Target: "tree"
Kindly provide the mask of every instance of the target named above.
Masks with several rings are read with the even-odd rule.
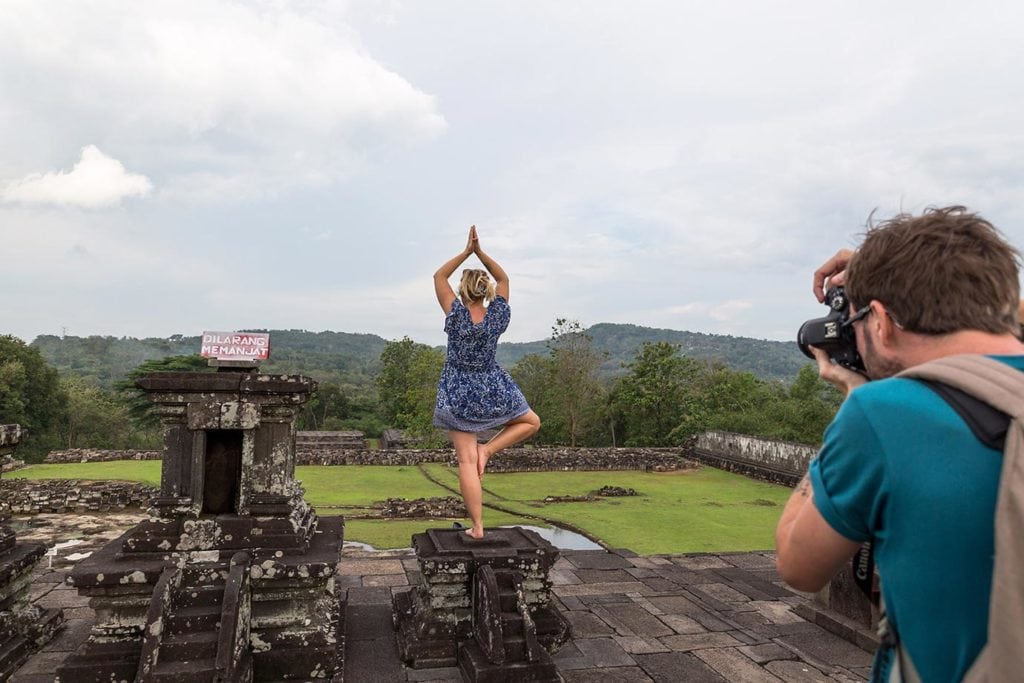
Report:
[[[550,388],[545,403],[551,414],[542,418],[542,425],[546,419],[555,419],[554,425],[561,424],[569,445],[575,447],[582,436],[588,431],[590,424],[599,412],[603,401],[604,388],[596,374],[603,357],[593,349],[592,338],[584,332],[578,321],[558,318],[547,343],[550,356]]]
[[[445,357],[444,352],[426,345],[417,343],[406,337],[401,340],[388,342],[381,356],[381,371],[377,378],[381,414],[389,425],[405,429],[415,439],[437,441],[436,432],[432,424],[438,382]]]
[[[438,382],[445,359],[444,353],[436,349],[424,346],[413,355],[409,367],[408,385],[404,402],[409,408],[409,412],[398,415],[399,423],[405,428],[407,435],[424,446],[440,446],[446,444],[446,439],[433,424],[434,409],[436,404]]]
[[[633,362],[626,365],[629,373],[620,380],[614,391],[616,412],[622,416],[625,443],[632,445],[666,445],[672,442],[671,434],[695,406],[692,396],[699,377],[705,366],[700,362],[680,355],[678,346],[665,342],[648,343],[642,345]]]
[[[708,367],[698,388],[693,392],[687,413],[671,435],[672,443],[681,443],[690,436],[705,430],[714,429],[811,444],[820,444],[823,430],[833,417],[841,401],[840,393],[818,377],[815,367],[808,364],[799,371],[793,384],[788,388],[780,382],[768,382],[755,377],[751,373],[735,371],[721,364]]]
[[[68,411],[59,424],[60,444],[65,448],[103,448],[112,449],[155,445],[153,438],[146,439],[133,428],[127,405],[117,394],[90,384],[78,377],[62,377],[61,384],[68,397]]]
[[[711,429],[731,431],[753,435],[773,437],[778,430],[769,417],[768,409],[772,403],[785,397],[774,395],[772,387],[749,372],[736,371],[719,362],[707,367],[698,387],[694,393],[688,417],[673,431],[672,438],[675,443],[681,443],[694,434]]]
[[[67,413],[68,396],[60,384],[57,371],[46,363],[39,351],[12,336],[0,336],[0,424],[19,424],[29,432],[20,448],[20,453],[30,460],[38,459],[58,441],[58,425]]]
[[[834,417],[843,399],[842,394],[833,386],[820,378],[815,365],[807,364],[799,371],[784,404],[786,415],[782,421],[788,428],[783,438],[808,444],[817,445],[821,443],[824,430]]]
[[[539,354],[529,354],[520,359],[509,371],[531,408],[541,417],[542,425],[541,430],[533,439],[540,443],[552,443],[551,435],[561,432],[560,421],[554,416],[555,410],[551,406],[554,392],[552,385],[553,378],[551,357]]]
[[[399,416],[412,414],[413,408],[408,402],[411,383],[410,371],[415,355],[420,351],[429,347],[412,341],[409,337],[404,337],[400,340],[387,342],[380,356],[381,369],[376,379],[379,395],[381,415],[388,424],[400,426]]]
[[[207,359],[196,354],[190,355],[169,356],[159,359],[146,361],[130,371],[125,379],[115,383],[115,388],[119,393],[127,406],[128,415],[140,429],[152,431],[159,426],[159,419],[151,412],[154,406],[147,398],[144,391],[135,386],[136,380],[153,373],[164,372],[211,372],[215,369],[210,367]]]
[[[299,429],[310,429],[316,431],[329,429],[328,425],[336,426],[351,416],[351,401],[340,386],[327,382],[320,382],[317,389],[303,406],[298,421]]]

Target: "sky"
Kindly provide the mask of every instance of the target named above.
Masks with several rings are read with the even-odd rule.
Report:
[[[443,344],[443,315],[435,300],[431,274],[464,246],[469,225],[476,224],[482,247],[509,272],[513,319],[504,341],[547,339],[557,317],[589,325],[608,322],[790,341],[802,321],[826,313],[811,295],[811,272],[839,248],[856,246],[868,219],[960,203],[990,219],[1018,249],[1024,246],[1024,10],[1008,2],[777,2],[609,1],[367,0],[346,2],[183,0],[145,2],[0,0],[0,331],[29,341],[41,334],[160,337],[214,330],[297,329],[354,332]]]

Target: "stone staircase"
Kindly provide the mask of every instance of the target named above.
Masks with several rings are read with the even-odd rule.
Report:
[[[136,680],[142,683],[195,683],[199,681],[247,682],[252,680],[252,661],[249,649],[250,610],[249,575],[250,557],[245,553],[236,553],[230,561],[201,562],[167,569],[158,584],[147,617]]]
[[[458,663],[464,679],[478,683],[500,683],[510,680],[537,681],[558,681],[562,680],[550,655],[537,639],[536,627],[525,601],[522,574],[516,570],[496,569],[489,565],[482,565],[475,571],[473,592],[473,639],[459,644]]]
[[[26,639],[12,628],[0,622],[0,681],[5,681],[11,676],[30,654],[27,645]]]
[[[6,681],[28,657],[48,642],[64,622],[61,609],[42,609],[30,604],[30,585],[32,572],[45,555],[46,546],[35,543],[18,543],[14,532],[0,516],[0,681]]]

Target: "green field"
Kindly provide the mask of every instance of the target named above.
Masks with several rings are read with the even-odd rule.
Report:
[[[161,461],[132,461],[123,461],[62,464],[42,464],[32,465],[4,475],[4,478],[17,479],[58,479],[134,481],[153,486],[160,486]]]
[[[522,523],[545,526],[544,520],[580,529],[609,547],[626,548],[642,554],[763,550],[773,548],[773,530],[791,489],[706,467],[672,474],[623,471],[486,474],[484,502],[502,509],[485,508],[484,517],[486,526]],[[417,467],[349,466],[323,467],[297,466],[296,477],[304,484],[307,499],[322,514],[360,514],[375,502],[392,496],[410,499],[456,495],[431,481]],[[124,461],[120,462],[30,466],[7,476],[18,478],[70,478],[84,480],[129,480],[155,485],[159,482],[159,461]],[[366,520],[348,518],[345,538],[383,548],[408,547],[411,535],[430,527],[449,526],[448,522],[435,520]],[[603,498],[595,502],[542,503],[546,496],[585,496],[606,485],[636,489],[638,496]],[[429,464],[423,469],[443,484],[458,490],[457,471],[440,464]]]

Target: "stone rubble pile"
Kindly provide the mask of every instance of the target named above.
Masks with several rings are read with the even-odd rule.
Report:
[[[637,492],[631,488],[609,485],[605,485],[596,492],[598,496],[607,497],[636,496]]]
[[[9,455],[0,455],[0,473],[5,473],[19,469],[25,465],[23,460],[16,459]]]
[[[427,499],[421,498],[413,500],[408,500],[401,498],[390,498],[374,508],[379,509],[382,517],[393,518],[443,518],[462,517],[466,514],[463,502],[455,497],[432,497]]]

